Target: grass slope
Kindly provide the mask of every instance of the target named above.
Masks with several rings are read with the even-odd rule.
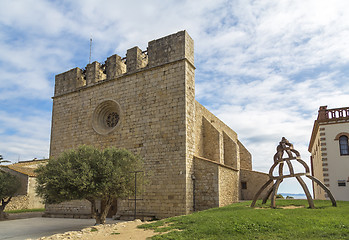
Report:
[[[251,202],[236,203],[225,207],[211,209],[184,216],[173,217],[152,223],[139,226],[140,228],[153,229],[158,232],[168,232],[168,233],[152,237],[152,239],[246,239],[290,239],[294,240],[299,239],[349,239],[349,202],[339,201],[337,203],[338,207],[332,207],[331,202],[318,200],[314,201],[316,209],[307,209],[308,204],[306,200],[277,200],[278,209],[271,209],[269,204],[263,205],[258,201],[255,209],[249,207]],[[307,206],[302,208],[288,209],[280,208],[283,206],[291,206]]]
[[[46,210],[43,208],[40,208],[36,209],[26,209],[14,210],[4,211],[7,213],[19,213],[34,212],[43,212]]]

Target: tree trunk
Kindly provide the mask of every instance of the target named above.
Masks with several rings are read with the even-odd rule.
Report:
[[[0,220],[3,220],[8,219],[8,214],[6,213],[0,208]]]
[[[8,214],[4,212],[4,210],[6,206],[10,201],[12,197],[9,197],[7,201],[4,200],[6,199],[1,199],[0,214],[0,220],[6,219],[8,218]]]
[[[91,212],[92,216],[96,221],[95,225],[96,223],[96,225],[100,224],[99,220],[97,220],[98,216],[98,210],[96,206],[96,200],[92,198],[88,198],[90,199],[86,199],[91,203]]]
[[[107,197],[101,200],[101,209],[99,210],[96,205],[96,201],[98,201],[98,199],[86,199],[91,202],[91,210],[93,218],[95,218],[96,222],[95,225],[104,224],[105,224],[106,218],[113,201],[113,198],[109,197]]]
[[[101,201],[101,217],[100,215],[101,224],[105,224],[106,219],[106,215],[107,216],[113,201],[113,198],[109,196],[107,197]]]

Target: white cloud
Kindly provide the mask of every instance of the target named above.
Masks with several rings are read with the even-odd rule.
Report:
[[[4,158],[11,160],[18,160],[19,157],[22,160],[29,160],[35,158],[48,157],[48,151],[50,131],[50,117],[49,113],[41,112],[33,110],[35,111],[28,111],[29,113],[22,111],[22,113],[15,112],[11,113],[7,113],[3,111],[0,111],[0,125],[2,130],[0,133],[1,144],[0,145],[0,151]]]
[[[88,61],[90,35],[93,39],[93,60],[103,61],[114,53],[125,56],[126,50],[137,45],[145,51],[148,41],[185,29],[195,41],[196,83],[196,93],[197,99],[234,129],[253,155],[255,169],[267,171],[276,147],[282,136],[289,138],[307,161],[307,145],[310,137],[312,125],[320,105],[327,105],[331,108],[346,106],[349,95],[348,77],[349,47],[349,16],[346,12],[349,3],[345,1],[308,0],[260,1],[244,0],[162,1],[158,0],[144,1],[60,1],[28,0],[16,1],[4,0],[0,4],[0,103],[0,109],[0,136],[8,140],[4,146],[1,141],[0,150],[14,156],[19,152],[26,157],[38,157],[36,153],[43,155],[47,150],[51,114],[49,109],[54,83],[54,75],[74,67],[84,67]],[[18,114],[9,108],[18,109],[27,98],[35,111]],[[45,106],[39,105],[45,98],[50,103]],[[36,122],[31,127],[28,122]]]

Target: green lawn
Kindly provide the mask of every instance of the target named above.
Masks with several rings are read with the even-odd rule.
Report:
[[[308,204],[306,200],[277,200],[278,209],[269,209],[270,205],[266,204],[260,210],[261,202],[257,202],[255,210],[249,207],[251,202],[236,203],[226,207],[212,209],[195,213],[190,215],[175,217],[162,220],[149,224],[140,225],[140,228],[149,228],[159,232],[171,232],[154,237],[151,239],[237,239],[290,239],[294,240],[301,239],[345,239],[349,240],[349,202],[339,201],[337,203],[338,207],[332,207],[331,201],[314,200],[316,209],[307,209]],[[283,209],[280,207],[289,205],[300,206],[306,206],[306,207],[291,209]]]
[[[5,210],[6,213],[18,213],[33,212],[43,212],[46,210],[43,208],[39,208],[41,209],[27,209],[15,210],[11,210],[7,211]]]

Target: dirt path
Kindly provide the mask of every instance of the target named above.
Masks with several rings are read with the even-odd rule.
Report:
[[[67,232],[63,234],[56,234],[51,236],[39,238],[41,240],[58,240],[71,239],[102,240],[100,239],[107,240],[127,240],[131,239],[138,240],[144,240],[154,235],[159,234],[151,230],[138,229],[137,226],[146,223],[139,220],[134,220],[136,221],[121,222],[114,224],[108,224],[90,227],[83,229],[80,231],[75,231]]]

